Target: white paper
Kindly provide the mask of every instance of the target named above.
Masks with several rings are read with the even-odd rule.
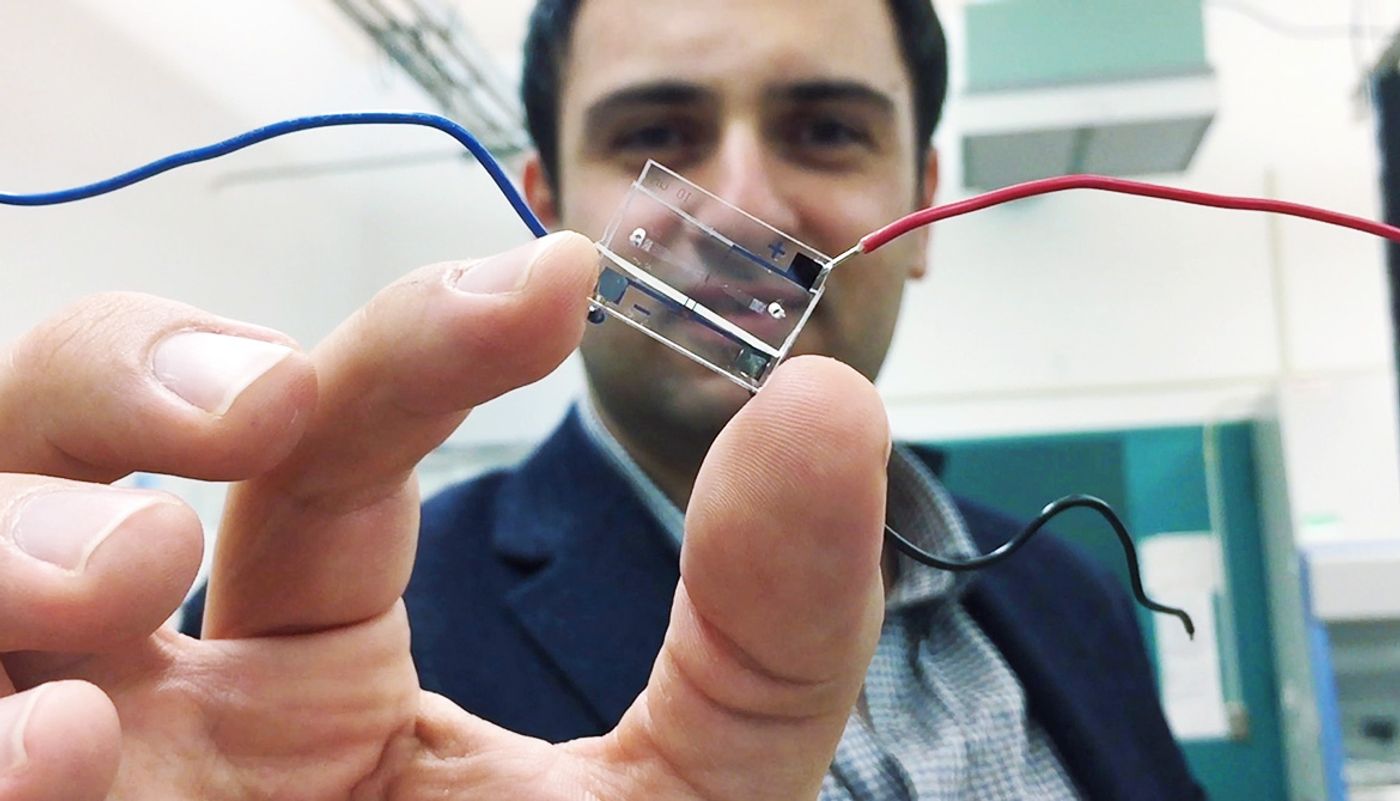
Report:
[[[1162,702],[1170,728],[1177,739],[1215,739],[1228,737],[1229,723],[1223,688],[1215,609],[1216,597],[1221,590],[1221,568],[1218,541],[1212,533],[1173,533],[1151,536],[1140,547],[1144,586],[1150,596],[1164,604],[1184,608],[1196,625],[1195,639],[1189,639],[1178,618],[1154,614],[1155,634]]]

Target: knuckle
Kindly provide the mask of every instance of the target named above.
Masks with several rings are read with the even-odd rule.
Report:
[[[35,328],[19,341],[12,354],[12,366],[18,370],[51,370],[61,362],[90,355],[95,350],[106,350],[129,322],[137,324],[166,316],[156,310],[166,302],[153,297],[127,292],[107,292],[87,296],[74,302]]]

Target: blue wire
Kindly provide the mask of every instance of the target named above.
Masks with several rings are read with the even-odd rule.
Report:
[[[548,232],[510,181],[500,165],[474,135],[456,122],[435,114],[411,112],[352,112],[309,116],[277,122],[210,145],[174,154],[105,180],[82,186],[51,192],[31,194],[0,193],[0,205],[37,206],[54,205],[87,199],[118,190],[176,168],[224,156],[258,143],[293,132],[319,128],[355,125],[398,124],[430,127],[449,134],[473,154],[532,233],[539,238],[545,236]]]

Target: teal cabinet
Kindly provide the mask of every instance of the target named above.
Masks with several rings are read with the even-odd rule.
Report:
[[[1226,588],[1217,615],[1223,682],[1235,725],[1230,737],[1183,742],[1189,764],[1213,800],[1290,798],[1278,703],[1278,668],[1272,639],[1261,510],[1254,460],[1254,425],[1242,422],[1210,427],[1198,426],[1020,438],[932,443],[947,455],[943,478],[952,492],[985,503],[1014,516],[1030,519],[1047,503],[1067,494],[1085,493],[1102,497],[1116,509],[1137,543],[1162,532],[1216,531],[1221,545]],[[1122,551],[1108,524],[1092,511],[1074,508],[1050,525],[1053,534],[1075,542],[1121,577],[1127,590],[1127,573]],[[1152,613],[1140,610],[1140,619],[1149,649],[1154,649]]]

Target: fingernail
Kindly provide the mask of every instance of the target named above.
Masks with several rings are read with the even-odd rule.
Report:
[[[37,689],[27,693],[0,698],[0,775],[23,767],[29,761],[24,740],[28,721],[42,693],[42,689]]]
[[[503,294],[518,291],[523,288],[528,281],[531,269],[538,256],[546,247],[549,236],[470,265],[456,280],[455,287],[458,291],[473,294]]]
[[[69,571],[81,572],[92,554],[120,525],[137,512],[160,501],[157,497],[149,494],[111,490],[60,490],[51,492],[40,492],[20,501],[20,506],[11,519],[11,539],[19,549],[30,556]]]
[[[175,394],[198,408],[215,415],[224,415],[246,388],[293,352],[286,346],[264,341],[208,332],[188,331],[174,334],[163,340],[155,349],[152,364],[157,379]]]

